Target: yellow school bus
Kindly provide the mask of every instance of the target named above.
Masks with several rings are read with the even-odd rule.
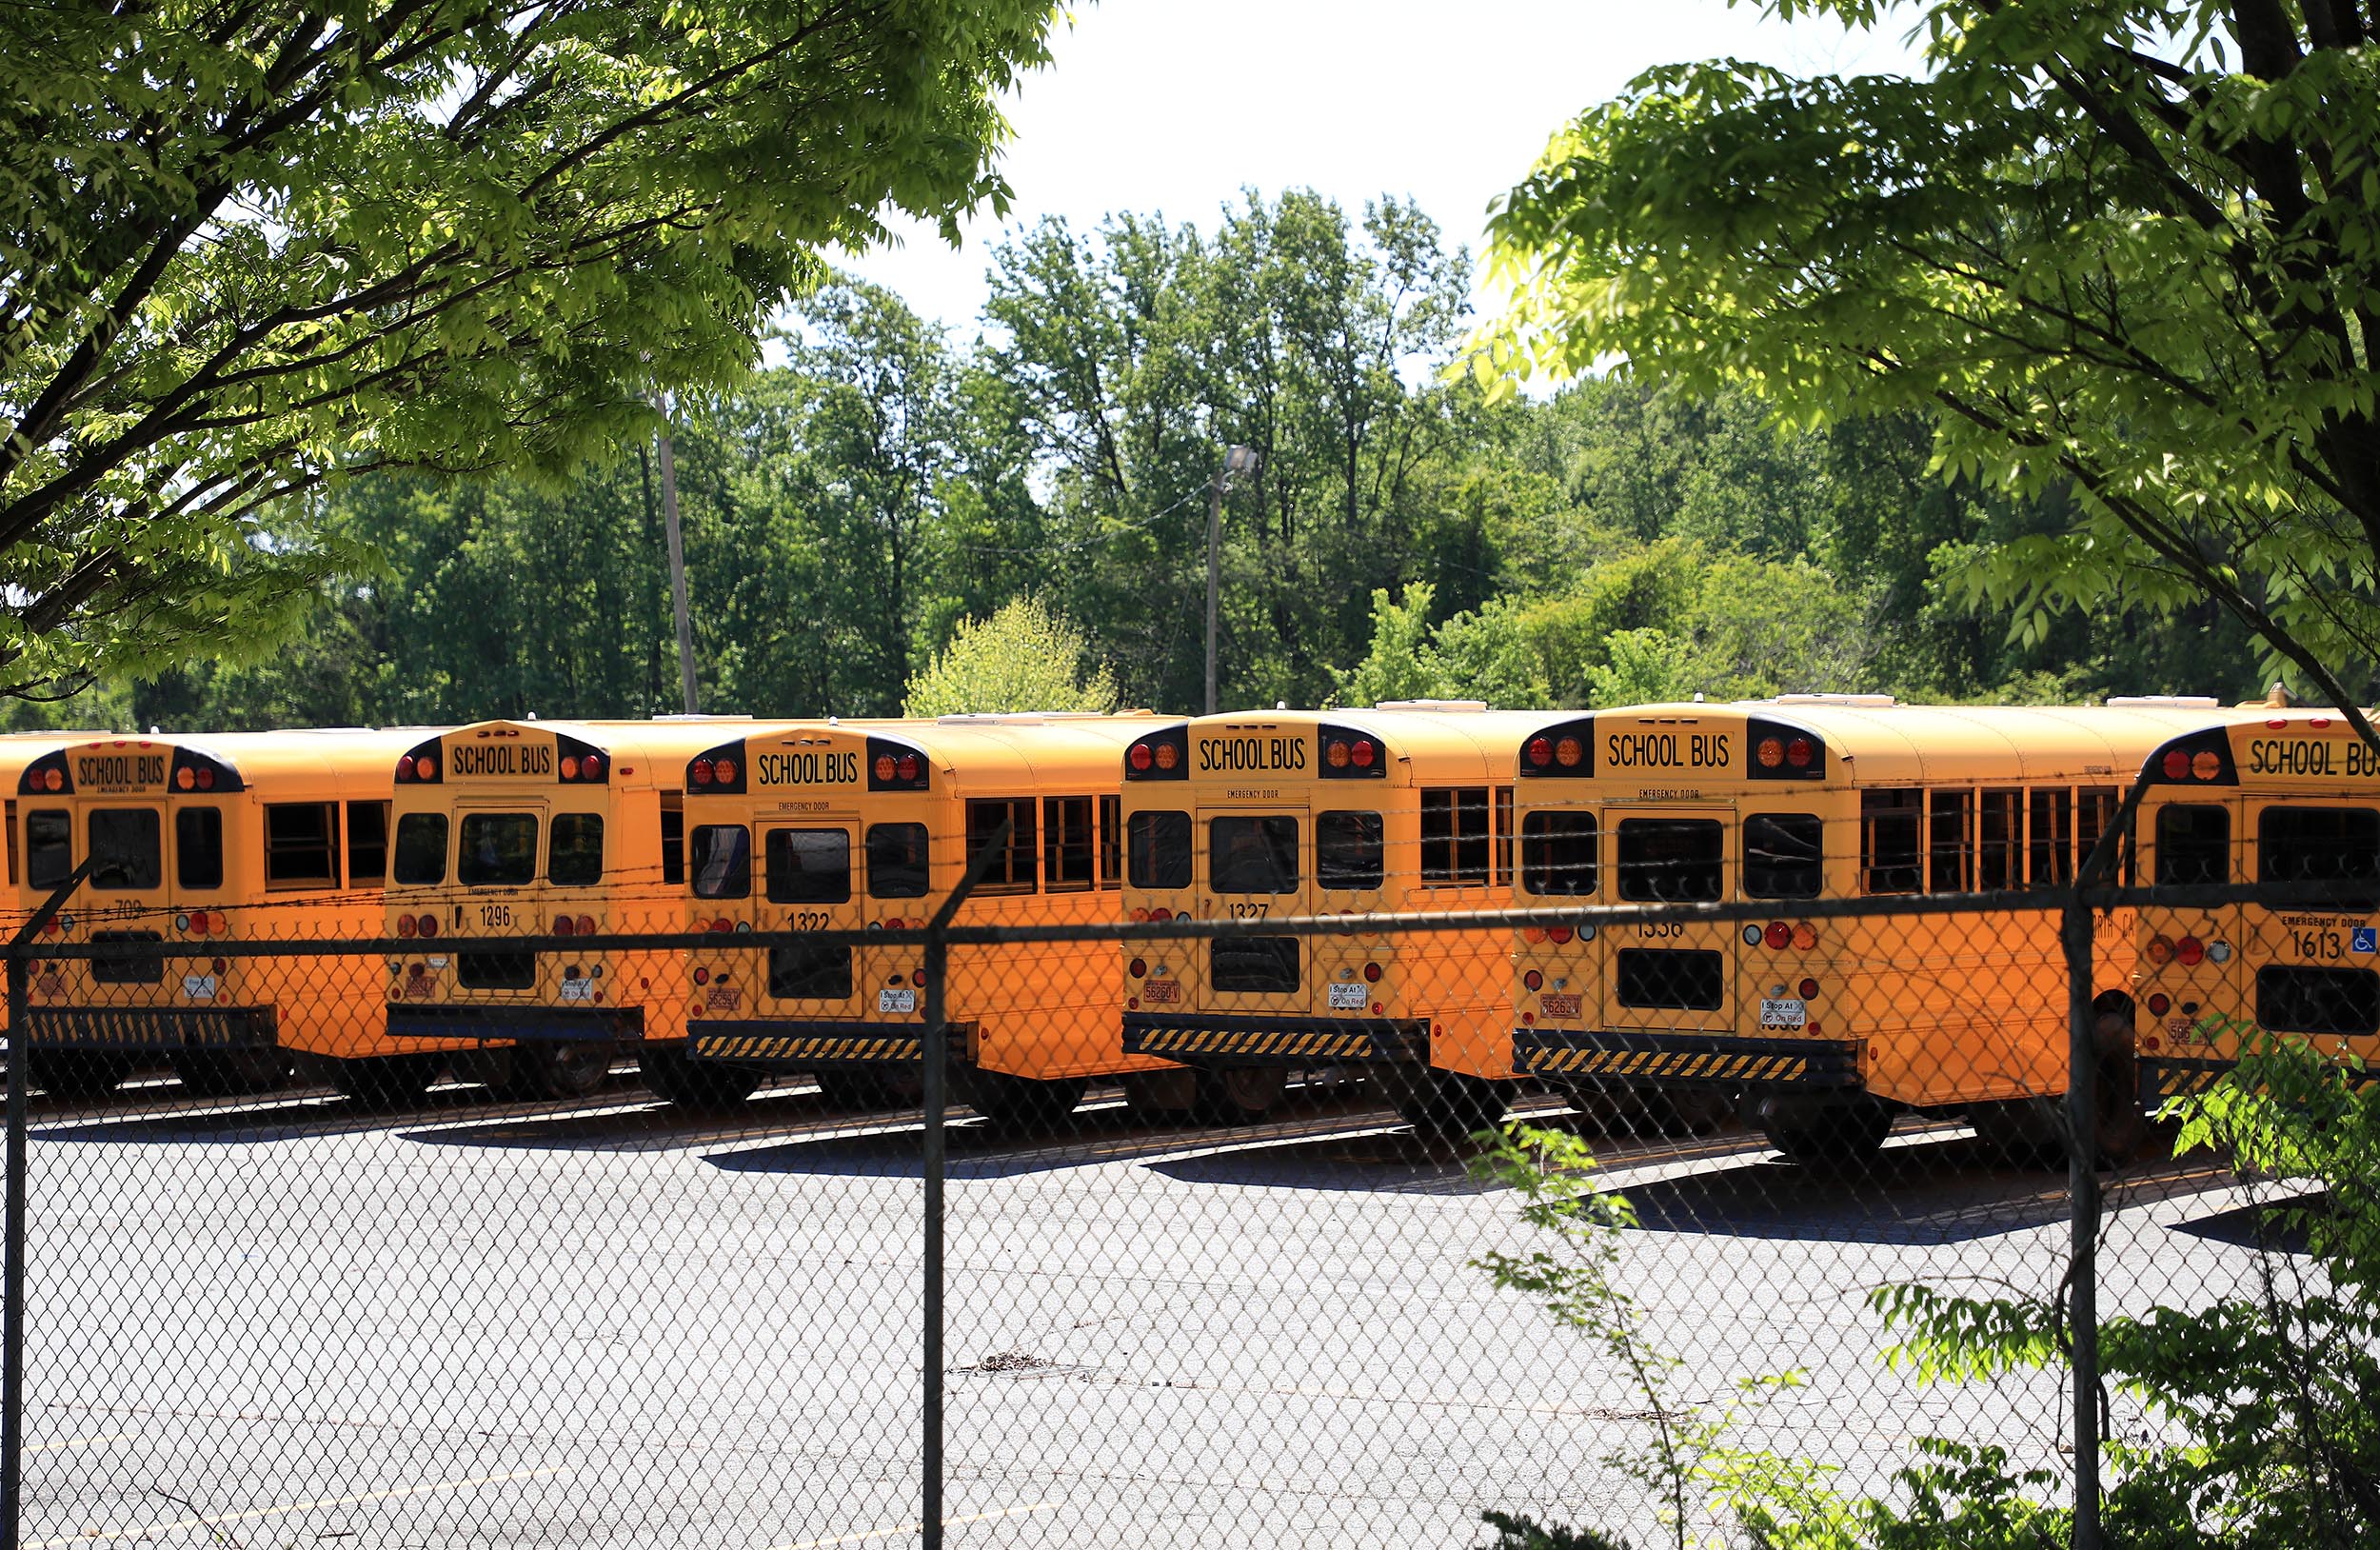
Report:
[[[716,942],[691,952],[686,1060],[673,1070],[665,1055],[654,1063],[656,1091],[692,1104],[740,1102],[768,1071],[811,1074],[831,1102],[859,1105],[907,1089],[922,1065],[924,998],[921,947],[800,941],[763,951],[737,944],[744,932],[863,932],[919,926],[933,916],[978,856],[989,856],[982,878],[953,917],[955,925],[1066,924],[1118,921],[1122,873],[1119,778],[1125,747],[1154,724],[1140,712],[1114,716],[1027,714],[762,728],[700,752],[685,769],[688,882],[696,924]],[[1028,944],[952,947],[945,992],[955,1090],[996,1124],[1046,1124],[1074,1110],[1091,1079],[1164,1070],[1163,1062],[1123,1058],[1118,1044],[1119,980],[1109,944]]]
[[[2276,705],[2240,707],[2153,750],[2142,765],[2143,796],[2135,825],[2147,882],[2155,885],[2330,884],[2335,900],[2268,904],[2252,901],[2212,907],[2149,906],[2138,911],[2135,994],[2144,1014],[2138,1044],[2143,1096],[2152,1103],[2203,1086],[2261,1034],[2301,1036],[2321,1049],[2380,1063],[2380,758],[2335,711]]]
[[[682,953],[675,949],[565,950],[524,948],[520,939],[684,932],[689,923],[683,867],[684,778],[689,758],[744,717],[684,717],[646,722],[488,721],[454,729],[405,750],[393,763],[395,821],[386,934],[415,944],[388,962],[385,1028],[376,1045],[380,1096],[389,1102],[416,1099],[452,1057],[463,1076],[492,1081],[523,1096],[581,1097],[602,1083],[618,1055],[683,1044],[687,994]]]
[[[1225,713],[1151,729],[1125,751],[1126,901],[1133,919],[1199,920],[1504,909],[1512,904],[1514,750],[1541,714],[1495,711],[1471,702],[1405,702],[1359,710]],[[1465,1131],[1500,1111],[1512,1074],[1505,928],[1406,933],[1355,927],[1335,936],[1257,935],[1127,945],[1123,1049],[1177,1062],[1196,1072],[1201,1105],[1221,1118],[1254,1118],[1271,1107],[1291,1070],[1331,1068],[1371,1075],[1416,1125]]]
[[[2207,719],[2212,700],[2132,698],[2094,707],[1903,706],[1883,696],[1788,695],[1762,702],[1637,706],[1543,721],[1518,743],[1519,903],[1529,904],[1757,902],[1775,907],[1774,919],[1523,929],[1514,944],[1516,1064],[1584,1095],[1642,1088],[1735,1102],[1778,1149],[1797,1159],[1862,1156],[1881,1143],[1897,1110],[1963,1112],[1986,1137],[2023,1151],[2053,1144],[2070,1053],[2067,987],[2057,911],[1804,920],[1800,902],[2070,886],[2151,748]],[[2113,1086],[2128,1086],[2132,922],[2119,912],[2096,923],[2095,993]],[[2134,1106],[2127,1099],[2105,1121],[2112,1149]]]
[[[279,1083],[293,1051],[336,1051],[379,1017],[377,970],[356,958],[215,955],[208,948],[227,940],[277,937],[369,940],[380,930],[393,757],[421,731],[337,730],[106,738],[77,742],[29,762],[13,786],[11,849],[18,908],[34,909],[89,856],[100,859],[41,939],[108,947],[99,957],[40,960],[30,985],[25,1043],[35,1084],[86,1098],[112,1090],[140,1061],[163,1058],[189,1088],[209,1093],[259,1090]]]

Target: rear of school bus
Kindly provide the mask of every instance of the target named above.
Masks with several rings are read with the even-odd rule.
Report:
[[[2242,884],[2326,886],[2336,897],[2310,902],[2143,908],[2138,916],[2134,968],[2141,1009],[2140,1062],[2143,1099],[2152,1104],[2203,1087],[2263,1037],[2300,1038],[2326,1054],[2380,1062],[2380,759],[2334,711],[2273,706],[2246,707],[2167,744],[2148,756],[2139,778],[2147,785],[2136,826],[2149,884],[2176,886]]]
[[[376,971],[359,959],[221,954],[208,949],[228,940],[362,940],[377,934],[387,823],[387,765],[404,735],[356,729],[95,741],[58,751],[25,770],[17,798],[27,846],[22,900],[37,903],[89,857],[98,861],[44,937],[112,948],[88,959],[45,961],[33,983],[28,1041],[36,1080],[61,1092],[105,1092],[144,1061],[169,1063],[188,1088],[212,1093],[257,1090],[279,1082],[292,1051],[332,1045],[378,1019]]]
[[[921,946],[870,944],[865,934],[918,928],[939,909],[978,855],[989,852],[982,878],[953,919],[958,925],[1081,924],[1118,919],[1121,863],[1118,774],[1123,748],[1150,719],[1021,714],[857,725],[813,725],[756,735],[700,755],[688,771],[688,871],[696,919],[719,943],[692,953],[686,1103],[734,1103],[770,1073],[804,1073],[838,1105],[862,1105],[913,1094],[922,1068],[925,988]],[[953,947],[946,994],[955,1085],[965,1101],[1000,1123],[1049,1123],[1077,1106],[1090,1080],[1157,1068],[1160,1062],[1124,1060],[1115,1036],[1119,991],[1112,948],[1101,943],[1037,943]],[[763,952],[735,941],[752,931],[795,936]]]
[[[1260,921],[1279,917],[1483,911],[1508,907],[1512,897],[1512,745],[1537,718],[1468,705],[1427,703],[1320,713],[1280,711],[1218,715],[1153,730],[1128,747],[1123,770],[1127,902],[1134,919]],[[1293,1072],[1329,1069],[1376,1077],[1406,1118],[1436,1130],[1468,1130],[1500,1111],[1511,1079],[1503,929],[1398,932],[1384,924],[1328,935],[1252,934],[1130,945],[1125,954],[1124,1049],[1177,1062],[1199,1074],[1201,1105],[1221,1119],[1254,1119],[1270,1106]]]
[[[497,721],[458,728],[409,749],[394,764],[395,813],[387,933],[416,945],[388,961],[383,1097],[413,1099],[452,1057],[464,1073],[530,1097],[581,1097],[600,1084],[618,1057],[684,1042],[686,996],[682,952],[672,948],[571,946],[566,939],[685,932],[688,921],[682,865],[683,776],[689,755],[723,735],[715,719],[643,723]]]
[[[1880,1143],[1896,1111],[1961,1112],[2014,1145],[2047,1142],[2055,1115],[2038,1102],[2066,1090],[2066,990],[2055,909],[1928,916],[1891,914],[1894,896],[2068,887],[2116,806],[2127,760],[2175,723],[2173,711],[1897,706],[1887,699],[1808,696],[1750,705],[1631,707],[1547,725],[1520,748],[1521,903],[1642,904],[1740,902],[1774,908],[1774,917],[1739,923],[1686,920],[1522,931],[1516,948],[1516,1063],[1577,1092],[1650,1091],[1704,1107],[1733,1103],[1792,1156],[1854,1155]],[[2129,921],[2109,920],[2100,926],[2096,989],[2112,1008],[2121,1001]],[[1805,900],[1876,899],[1878,914],[1825,921],[1795,913]]]

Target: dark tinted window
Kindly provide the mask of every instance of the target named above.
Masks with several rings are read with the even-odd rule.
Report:
[[[2040,789],[2031,793],[2028,881],[2033,888],[2073,884],[2073,792],[2063,789]]]
[[[223,822],[220,808],[179,808],[175,815],[176,879],[179,888],[195,890],[219,889],[223,881]]]
[[[1681,1010],[1716,1010],[1723,1004],[1725,984],[1721,954],[1705,950],[1621,949],[1616,956],[1614,984],[1616,999],[1624,1006]]]
[[[379,884],[386,879],[387,866],[387,825],[390,804],[383,802],[351,802],[346,805],[348,885]]]
[[[876,899],[906,899],[925,896],[929,884],[927,831],[923,824],[879,824],[867,828],[865,839],[868,893]]]
[[[1861,792],[1861,892],[1873,895],[1918,892],[1920,877],[1920,835],[1921,792],[1912,789],[1872,789]]]
[[[664,793],[662,799],[661,825],[662,851],[662,883],[666,888],[681,885],[684,881],[684,823],[681,796],[676,793]]]
[[[1581,811],[1539,811],[1524,815],[1521,824],[1520,851],[1520,882],[1523,891],[1533,895],[1557,897],[1590,897],[1597,892],[1597,822],[1594,813]]]
[[[741,825],[696,825],[691,834],[689,848],[692,863],[693,891],[696,897],[717,899],[748,897],[751,887],[751,844],[749,830]]]
[[[2220,805],[2189,804],[2162,805],[2156,814],[2154,881],[2159,885],[2221,884],[2230,882],[2230,813]]]
[[[537,982],[537,956],[534,952],[510,949],[460,948],[454,953],[459,983],[466,988],[531,988]]]
[[[2076,792],[2075,855],[2078,876],[2113,819],[2119,801],[2117,792],[2109,788],[2083,788]],[[2119,839],[2119,848],[2114,866],[2103,873],[2100,880],[2104,884],[2121,879],[2129,886],[2130,833]]]
[[[1276,816],[1218,818],[1210,822],[1210,864],[1213,889],[1220,894],[1277,894],[1294,892],[1299,884],[1299,823],[1295,817]]]
[[[1210,984],[1216,991],[1239,993],[1294,993],[1300,988],[1299,939],[1292,937],[1224,937],[1210,942]]]
[[[1382,886],[1384,872],[1384,836],[1382,815],[1373,811],[1325,811],[1314,820],[1318,884],[1324,889],[1377,890]]]
[[[2351,884],[2335,907],[2365,909],[2380,907],[2380,809],[2277,805],[2265,808],[2258,823],[2258,882],[2271,884],[2300,883]]]
[[[602,880],[604,868],[604,820],[599,814],[557,814],[552,821],[547,878],[552,885],[569,887],[592,886]]]
[[[1094,805],[1089,796],[1043,799],[1044,891],[1084,891],[1096,886],[1097,838],[1093,826]]]
[[[53,888],[66,881],[72,871],[70,820],[67,810],[42,809],[25,815],[26,876],[28,884],[34,888]]]
[[[162,882],[162,823],[156,809],[98,809],[89,813],[89,850],[99,861],[88,879],[88,885],[96,890],[155,889]]]
[[[1993,790],[1979,793],[1978,857],[1977,879],[1980,889],[1987,891],[2015,888],[2019,881],[2018,856],[2021,835],[2021,791]]]
[[[992,856],[975,890],[979,894],[1009,894],[1033,892],[1036,886],[1037,846],[1034,801],[1028,799],[970,801],[967,805],[966,829],[966,854],[969,865],[995,844],[1003,824],[1012,825],[1003,849]]]
[[[469,813],[461,819],[457,879],[464,886],[524,885],[533,881],[537,862],[539,820],[534,815],[523,813]]]
[[[1103,889],[1120,888],[1122,881],[1123,845],[1121,797],[1103,796],[1099,799],[1100,846],[1100,886]]]
[[[1716,902],[1722,894],[1723,826],[1716,821],[1679,819],[1625,819],[1618,825],[1616,860],[1620,898],[1632,902]]]
[[[765,831],[766,896],[771,902],[784,904],[828,904],[848,902],[852,892],[850,838],[845,828],[776,828]]]
[[[1743,892],[1754,898],[1813,898],[1821,894],[1823,884],[1823,825],[1817,816],[1802,814],[1757,814],[1747,817],[1743,825]]]
[[[831,945],[798,942],[794,945],[771,948],[768,959],[768,991],[773,996],[783,998],[843,1000],[852,996],[854,984],[852,949],[846,944]]]
[[[1492,826],[1488,787],[1425,790],[1420,793],[1420,875],[1425,883],[1486,883],[1490,877]]]
[[[2258,969],[2256,1023],[2270,1032],[2324,1035],[2368,1036],[2380,1031],[2380,977],[2366,969],[2276,965]]]
[[[1127,869],[1131,886],[1141,889],[1179,889],[1190,887],[1193,880],[1193,829],[1189,813],[1178,811],[1143,811],[1133,814],[1127,824]]]
[[[266,845],[266,879],[268,885],[302,885],[335,886],[338,882],[338,811],[336,804],[292,804],[268,806],[265,809]]]
[[[1928,891],[1938,893],[1972,891],[1973,887],[1974,859],[1971,820],[1971,793],[1963,790],[1936,790],[1927,793]]]
[[[1510,786],[1498,786],[1494,791],[1495,848],[1495,882],[1500,885],[1510,885],[1514,872],[1515,809],[1515,789]]]
[[[406,815],[398,821],[393,866],[394,882],[415,885],[443,884],[446,877],[448,820],[444,813],[416,812]]]

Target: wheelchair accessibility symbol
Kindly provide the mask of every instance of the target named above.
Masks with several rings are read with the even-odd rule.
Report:
[[[2351,951],[2357,954],[2370,954],[2380,951],[2380,927],[2369,926],[2356,926],[2351,929]]]

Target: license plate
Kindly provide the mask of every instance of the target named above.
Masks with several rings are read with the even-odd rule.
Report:
[[[741,1008],[741,989],[736,987],[712,987],[708,993],[707,1002],[708,1009],[716,1011],[732,1011]]]
[[[877,996],[877,1009],[880,1014],[912,1014],[917,1009],[917,991],[908,987],[893,988],[888,987],[880,989]]]
[[[1780,999],[1763,998],[1760,1003],[1759,1024],[1765,1029],[1801,1030],[1808,1022],[1806,1002],[1798,999]]]
[[[1370,1005],[1370,987],[1361,984],[1332,984],[1329,987],[1329,1007],[1335,1011],[1363,1011]]]
[[[593,999],[595,985],[591,978],[564,979],[561,985],[561,1000],[567,1002],[587,1002]]]
[[[1179,982],[1171,981],[1150,980],[1142,988],[1142,999],[1145,1004],[1179,1004],[1181,1000],[1181,988]]]
[[[218,982],[217,976],[211,975],[185,975],[183,981],[185,998],[195,1000],[212,1000],[217,993]]]
[[[1577,994],[1565,994],[1546,993],[1540,999],[1542,1014],[1549,1019],[1577,1020],[1581,1014],[1581,996]]]

